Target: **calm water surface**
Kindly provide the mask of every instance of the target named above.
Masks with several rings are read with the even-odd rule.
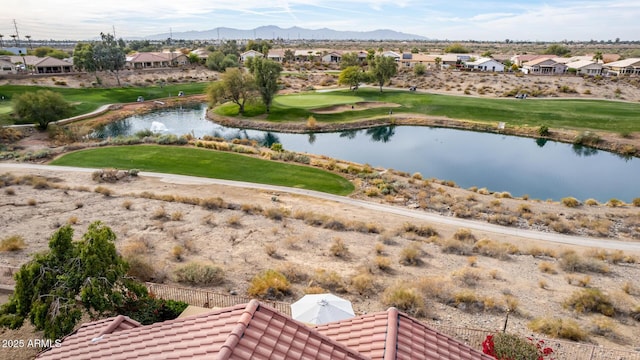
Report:
[[[335,158],[413,173],[420,172],[424,177],[451,180],[463,188],[474,186],[495,191],[507,191],[516,197],[528,194],[531,198],[559,200],[563,197],[572,196],[582,200],[593,198],[601,202],[614,198],[629,202],[640,195],[640,158],[627,159],[607,152],[561,143],[493,134],[448,129],[412,126],[386,127],[337,133],[299,134],[271,133],[223,127],[206,119],[204,107],[167,110],[131,117],[106,126],[98,132],[98,136],[132,135],[139,131],[150,129],[156,132],[180,135],[190,133],[197,137],[207,135],[256,139],[265,144],[280,142],[286,150],[326,155]]]

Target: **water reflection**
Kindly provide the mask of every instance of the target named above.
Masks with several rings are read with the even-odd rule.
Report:
[[[546,144],[548,140],[549,139],[543,138],[539,138],[535,140],[536,144],[541,148],[543,148]]]
[[[595,148],[588,147],[578,144],[573,144],[572,148],[575,154],[582,157],[587,157],[592,156],[598,154],[598,150]]]
[[[395,126],[384,126],[382,127],[371,128],[366,130],[366,134],[371,136],[371,139],[376,142],[381,142],[386,143],[390,141],[392,136],[395,134]]]

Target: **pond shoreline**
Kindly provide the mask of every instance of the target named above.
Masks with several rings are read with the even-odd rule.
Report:
[[[223,126],[254,130],[304,134],[305,133],[323,133],[365,129],[383,126],[423,126],[464,130],[508,135],[561,142],[575,145],[575,138],[586,131],[581,131],[561,129],[549,129],[549,135],[545,136],[538,135],[538,129],[533,127],[512,127],[507,124],[502,128],[495,124],[476,122],[465,120],[429,116],[418,114],[396,114],[340,123],[324,123],[316,122],[316,126],[310,128],[305,122],[288,122],[278,123],[261,120],[236,118],[215,114],[212,110],[208,110],[206,118]],[[623,156],[632,157],[640,157],[640,148],[630,139],[621,138],[618,134],[608,132],[597,132],[601,140],[594,144],[576,144],[610,152]]]
[[[599,139],[598,143],[576,144],[614,153],[624,157],[640,157],[640,139],[636,139],[637,135],[624,138],[617,133],[600,131],[560,129],[550,128],[548,136],[539,136],[537,127],[516,127],[505,124],[504,128],[500,128],[498,122],[494,124],[442,117],[427,116],[420,114],[395,114],[339,123],[326,123],[316,122],[316,126],[312,127],[307,126],[306,122],[273,122],[257,119],[222,116],[214,113],[210,108],[206,113],[206,118],[213,122],[224,126],[245,129],[289,133],[324,133],[366,129],[383,126],[422,126],[457,129],[471,131],[491,133],[553,141],[571,144],[575,144],[576,137],[587,131],[598,135]],[[184,105],[192,105],[205,102],[207,98],[203,95],[195,95],[190,97],[161,99],[161,101],[149,101],[140,103],[122,104],[111,105],[108,112],[86,120],[86,125],[93,127],[113,122],[134,115],[148,112],[159,109],[168,108]]]

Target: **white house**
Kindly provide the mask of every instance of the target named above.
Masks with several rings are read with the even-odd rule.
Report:
[[[261,53],[257,51],[253,50],[250,50],[240,54],[240,58],[241,62],[244,62],[249,58],[259,57],[260,58],[265,56]]]
[[[630,75],[634,74],[636,75],[640,75],[640,58],[628,58],[628,59],[612,62],[604,64],[604,68],[607,74],[618,75]]]
[[[505,68],[503,64],[496,60],[491,58],[480,58],[472,62],[466,62],[464,67],[475,70],[494,72],[503,72]]]
[[[581,60],[567,63],[566,62],[567,69],[576,69],[576,75],[586,75],[593,76],[602,74],[603,65],[595,62],[591,60]]]
[[[330,52],[322,56],[321,61],[324,63],[338,63],[341,61],[342,55],[337,52]]]
[[[390,57],[394,58],[396,62],[401,61],[399,60],[403,57],[401,55],[393,51],[384,51],[381,55],[383,56]]]

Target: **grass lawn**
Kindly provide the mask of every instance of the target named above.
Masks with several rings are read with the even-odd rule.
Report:
[[[359,120],[364,118],[388,115],[389,108],[370,109],[362,111],[350,111],[334,114],[313,114],[312,109],[341,104],[348,104],[364,101],[374,101],[395,103],[402,105],[393,109],[394,113],[413,113],[492,123],[504,122],[512,126],[535,126],[546,125],[552,128],[568,128],[602,130],[618,132],[640,132],[640,122],[637,117],[640,112],[640,104],[599,100],[530,99],[522,100],[509,98],[495,99],[415,93],[404,91],[385,90],[382,94],[375,88],[362,88],[355,93],[348,90],[318,93],[313,92],[307,93],[277,96],[267,119],[274,122],[289,121],[306,121],[311,114],[320,122],[345,122]],[[248,105],[246,116],[261,114],[260,108]],[[225,115],[233,115],[233,105],[226,104],[222,109]]]
[[[145,171],[187,175],[293,187],[319,191],[339,195],[347,195],[353,191],[354,187],[347,179],[335,174],[315,168],[254,158],[233,153],[220,152],[194,148],[166,146],[146,145],[142,146],[126,146],[99,148],[84,150],[67,154],[51,162],[50,165],[57,165],[99,168],[138,169]]]
[[[182,91],[187,95],[204,93],[209,83],[191,83],[187,84],[168,84],[162,87],[158,86],[140,87],[112,88],[107,89],[95,88],[78,89],[53,87],[6,85],[0,86],[0,97],[4,96],[5,100],[0,102],[0,119],[4,116],[4,122],[7,122],[6,115],[11,111],[11,98],[28,91],[49,90],[59,93],[69,102],[73,104],[73,109],[72,116],[88,113],[105,104],[135,102],[138,96],[143,96],[145,100],[149,100],[173,96],[177,96],[178,92]]]

